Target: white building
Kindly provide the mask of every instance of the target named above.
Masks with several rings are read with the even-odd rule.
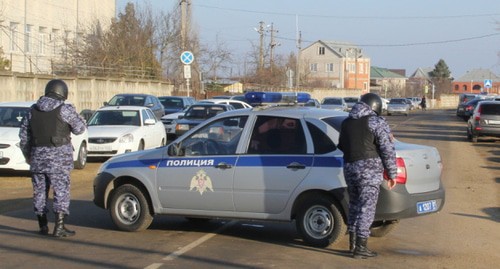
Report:
[[[64,56],[66,40],[78,40],[89,27],[98,20],[104,28],[108,27],[115,16],[116,10],[115,0],[0,0],[0,45],[3,50],[3,57],[11,61],[11,71],[25,73],[50,74],[52,61],[60,59]]]

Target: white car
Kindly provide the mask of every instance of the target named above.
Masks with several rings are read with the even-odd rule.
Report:
[[[155,115],[149,108],[140,106],[108,106],[98,109],[92,116],[88,122],[89,141],[88,152],[88,157],[111,157],[119,154],[158,147],[165,145],[167,140],[164,126],[162,122],[156,119]]]
[[[323,99],[321,103],[321,108],[334,110],[337,111],[348,111],[348,106],[343,97],[327,97]]]
[[[236,109],[252,108],[252,106],[245,102],[233,99],[204,99],[206,100],[201,100],[197,102],[200,103],[205,103],[222,104],[226,104],[231,105]]]
[[[25,102],[8,102],[0,103],[0,169],[8,169],[22,171],[29,171],[30,167],[26,162],[19,145],[20,141],[19,136],[20,127],[23,117],[29,113],[32,105],[37,102],[32,101]],[[74,150],[73,156],[74,162],[75,169],[82,169],[85,167],[87,158],[88,133],[86,130],[83,134],[77,135],[71,135],[71,140]]]

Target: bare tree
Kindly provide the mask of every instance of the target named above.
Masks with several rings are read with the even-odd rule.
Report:
[[[213,81],[217,81],[218,77],[220,73],[228,70],[232,61],[232,54],[223,41],[219,38],[219,34],[217,34],[215,44],[209,47],[206,47],[202,50],[201,67]]]

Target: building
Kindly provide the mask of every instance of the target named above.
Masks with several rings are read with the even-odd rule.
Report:
[[[370,81],[370,92],[376,93],[385,98],[402,97],[406,97],[406,84],[407,78],[399,73],[401,72],[397,73],[385,68],[378,67],[372,66],[370,73],[371,74]]]
[[[52,62],[67,58],[67,40],[77,42],[95,21],[99,21],[102,27],[107,28],[115,16],[116,10],[115,0],[66,0],[62,1],[46,0],[0,0],[0,26],[2,30],[0,34],[0,44],[3,50],[3,57],[11,61],[11,71],[15,72],[41,74],[52,74]]]
[[[407,96],[427,96],[433,100],[434,97],[433,91],[435,91],[435,87],[433,83],[431,75],[434,69],[433,67],[418,67],[414,72],[407,80]]]
[[[464,75],[456,79],[452,83],[452,92],[457,94],[466,93],[480,94],[481,93],[496,94],[500,94],[500,77],[489,70],[485,69],[475,69],[468,72]]]
[[[299,60],[301,68],[300,71],[301,78],[304,84],[328,88],[355,89],[360,89],[364,92],[368,92],[370,83],[370,59],[364,55],[363,50],[352,44],[341,42],[318,40],[300,51]]]

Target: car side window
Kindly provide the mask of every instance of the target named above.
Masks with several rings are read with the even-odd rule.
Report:
[[[259,116],[257,119],[253,129],[247,152],[249,154],[306,154],[307,150],[306,142],[304,132],[300,120],[291,118],[266,116]]]
[[[154,119],[156,123],[156,116],[154,114],[151,110],[145,109],[147,110],[143,110],[143,112],[146,112],[147,117],[144,117],[144,119],[149,119],[147,118]]]
[[[314,146],[314,153],[317,154],[324,154],[330,152],[335,151],[337,147],[336,146],[334,142],[321,130],[315,125],[311,123],[308,122],[307,125],[308,128],[312,138]]]
[[[213,122],[205,126],[181,142],[181,149],[184,153],[185,156],[195,156],[218,155],[232,155],[236,154],[236,150],[244,127],[248,117],[246,116],[223,118]]]

